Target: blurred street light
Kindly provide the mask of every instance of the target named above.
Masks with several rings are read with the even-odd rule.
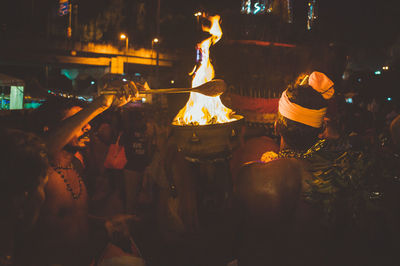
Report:
[[[152,47],[151,58],[153,58],[153,51],[155,47],[156,53],[156,66],[155,70],[156,72],[155,74],[157,82],[157,87],[159,87],[159,45],[158,45],[160,41],[157,37],[152,40]]]
[[[159,57],[159,53],[158,44],[160,41],[157,37],[153,39],[152,42],[152,49],[151,56],[153,56],[153,51],[155,47],[156,53],[156,65],[158,66]]]
[[[129,39],[127,35],[123,33],[120,34],[120,39],[123,40],[125,40],[125,52],[126,62],[128,65],[128,51],[129,43]],[[124,74],[125,72],[125,65],[124,67]]]
[[[194,14],[194,15],[196,18],[198,28],[200,25],[200,18],[203,14],[203,13],[199,11],[195,13]]]
[[[120,39],[123,40],[125,40],[125,44],[126,54],[128,51],[129,39],[127,35],[123,33],[120,34]]]

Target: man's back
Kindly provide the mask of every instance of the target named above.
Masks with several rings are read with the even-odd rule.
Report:
[[[318,211],[304,201],[302,197],[304,191],[307,187],[307,181],[312,177],[307,171],[307,164],[295,159],[278,159],[265,163],[253,163],[246,165],[241,169],[236,186],[236,194],[241,216],[243,220],[241,231],[239,259],[241,265],[323,265],[322,260],[324,255],[319,247],[323,238],[322,229],[318,221]]]

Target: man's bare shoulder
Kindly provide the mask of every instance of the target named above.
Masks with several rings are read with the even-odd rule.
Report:
[[[307,170],[307,164],[303,161],[292,158],[280,158],[266,163],[262,162],[252,162],[244,165],[240,168],[238,179],[238,183],[243,183],[250,184],[253,182],[258,182],[261,180],[272,182],[288,182],[298,181],[309,177]]]

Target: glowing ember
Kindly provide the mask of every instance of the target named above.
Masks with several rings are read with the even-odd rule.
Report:
[[[224,106],[220,100],[220,96],[214,97],[206,96],[202,94],[194,92],[190,92],[190,97],[184,108],[182,108],[174,119],[173,124],[178,125],[204,125],[230,122],[238,119],[231,117],[234,113],[232,110]],[[192,72],[193,74],[192,87],[198,86],[210,81],[214,78],[214,69],[209,59],[209,47],[220,40],[222,35],[222,31],[219,24],[220,17],[217,14],[216,16],[208,17],[207,18],[211,23],[211,27],[202,26],[203,31],[208,32],[212,35],[197,46],[201,53],[201,59],[200,66]]]

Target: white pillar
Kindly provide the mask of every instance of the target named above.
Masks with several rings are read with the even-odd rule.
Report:
[[[22,86],[11,86],[10,95],[10,110],[21,109],[23,109],[24,91],[24,87]]]

